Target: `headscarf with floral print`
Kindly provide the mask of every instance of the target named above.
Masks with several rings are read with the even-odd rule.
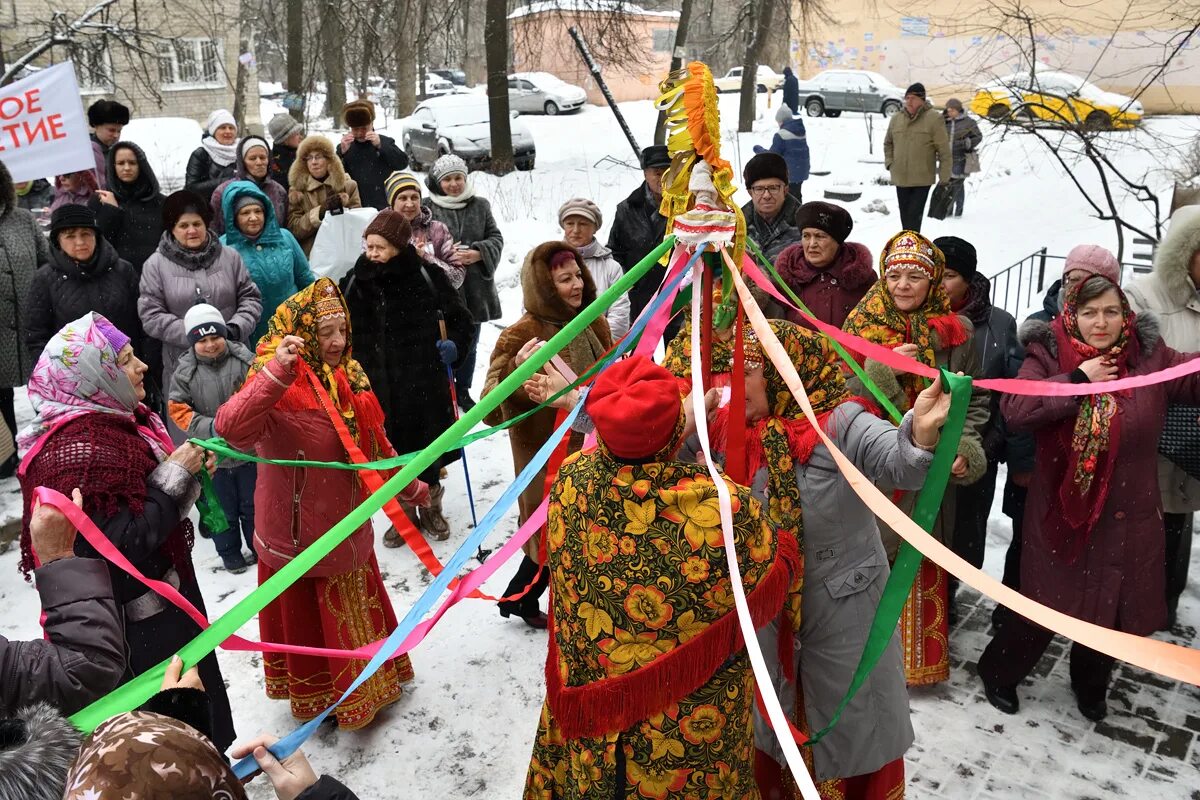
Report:
[[[903,231],[891,238],[880,253],[880,277],[851,312],[843,325],[843,329],[868,341],[891,348],[910,343],[918,346],[917,360],[929,366],[936,366],[935,350],[954,347],[967,342],[967,333],[960,317],[952,311],[949,298],[942,285],[945,268],[945,258],[941,251],[926,238],[913,231]],[[900,311],[887,287],[887,272],[902,267],[919,268],[931,282],[925,301],[915,310],[908,312]],[[897,378],[907,398],[906,411],[925,387],[926,380],[912,373],[904,373]]]
[[[1062,463],[1062,474],[1057,479],[1059,506],[1053,513],[1056,518],[1061,516],[1067,556],[1071,562],[1079,557],[1104,506],[1118,455],[1121,427],[1118,398],[1129,392],[1104,393],[1081,396],[1077,416],[1067,424],[1062,424],[1057,431],[1058,441],[1068,456]],[[1088,280],[1074,285],[1066,294],[1062,314],[1051,324],[1057,343],[1059,368],[1065,373],[1070,373],[1086,361],[1106,353],[1113,357],[1119,379],[1128,375],[1128,363],[1138,345],[1135,332],[1136,316],[1120,286],[1109,283],[1119,296],[1123,315],[1121,331],[1113,345],[1102,351],[1084,342],[1078,323],[1078,295]]]
[[[247,796],[241,783],[212,743],[197,730],[173,718],[144,711],[136,711],[119,715],[104,722],[83,742],[75,763],[68,775],[64,800],[98,800],[102,798],[171,798],[175,800],[244,800]]]

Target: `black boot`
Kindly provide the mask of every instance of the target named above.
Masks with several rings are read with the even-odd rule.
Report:
[[[540,570],[539,564],[525,555],[516,573],[504,593],[506,597],[521,593],[529,585],[529,591],[519,599],[497,603],[502,617],[518,616],[532,627],[543,629],[548,626],[548,618],[539,608],[538,601],[549,582],[548,570]]]
[[[1019,710],[1019,699],[1015,687],[1007,687],[991,686],[984,680],[985,695],[991,705],[1006,714],[1016,714]]]

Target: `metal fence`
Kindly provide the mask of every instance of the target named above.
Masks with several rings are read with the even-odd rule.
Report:
[[[990,277],[992,305],[1002,308],[1019,320],[1040,307],[1043,293],[1061,274],[1061,262],[1065,261],[1066,256],[1049,254],[1045,246]],[[1138,273],[1150,272],[1150,264],[1137,262],[1121,262],[1122,268]],[[1049,261],[1052,278],[1048,281],[1046,275]]]

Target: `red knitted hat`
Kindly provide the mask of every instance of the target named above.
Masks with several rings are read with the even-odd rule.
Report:
[[[652,456],[667,448],[672,442],[683,409],[676,379],[670,372],[644,356],[634,356],[615,363],[601,372],[587,396],[585,407],[593,421],[598,435],[610,452],[621,459],[636,459]]]

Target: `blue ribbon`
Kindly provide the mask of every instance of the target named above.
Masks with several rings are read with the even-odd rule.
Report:
[[[425,616],[432,610],[436,602],[469,559],[493,531],[524,489],[548,461],[562,436],[567,433],[584,406],[580,401],[540,449],[446,563],[444,568],[414,603],[397,627],[338,700],[314,718],[294,730],[268,749],[277,759],[282,760],[296,752],[335,709],[383,666]],[[687,265],[646,307],[620,345],[605,358],[602,369],[607,367],[629,348],[659,308],[688,274],[701,253],[701,248],[692,256]],[[246,779],[260,769],[251,754],[234,765],[234,773],[240,779]]]

